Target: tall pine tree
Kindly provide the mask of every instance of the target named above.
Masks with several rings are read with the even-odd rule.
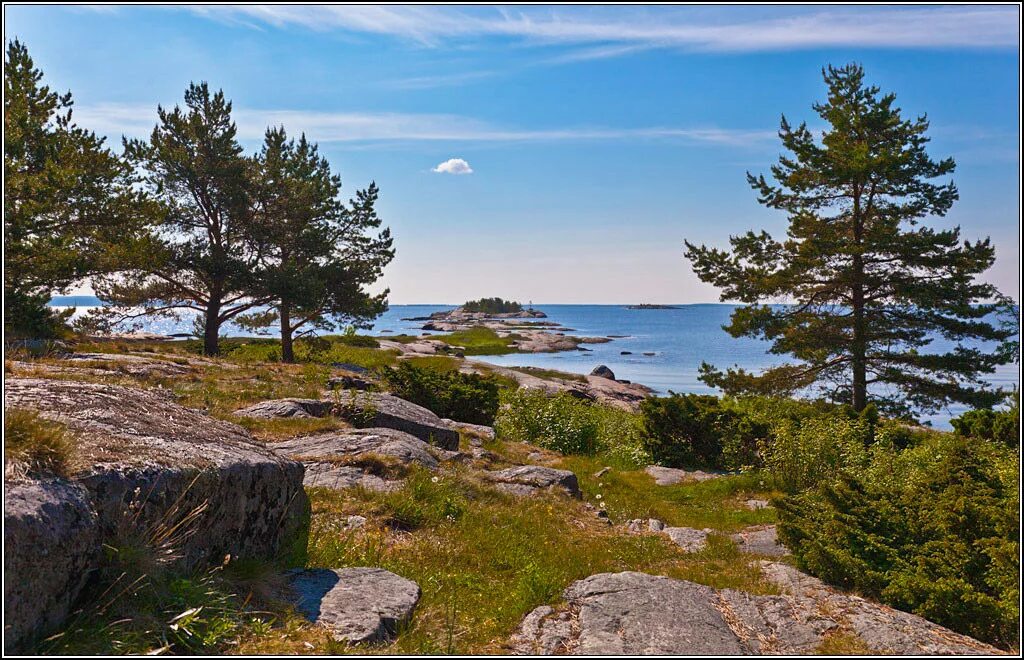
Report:
[[[989,239],[962,242],[959,227],[937,228],[959,195],[955,185],[945,178],[955,170],[953,159],[934,160],[926,153],[928,118],[904,119],[893,94],[880,95],[879,88],[865,85],[863,68],[853,64],[823,71],[829,99],[812,107],[827,125],[818,141],[804,123],[794,129],[783,116],[779,135],[787,152],[771,170],[773,182],[762,176],[746,175],[761,204],[789,215],[788,237],[780,242],[763,232],[731,237],[731,251],[686,244],[686,254],[700,278],[722,289],[721,298],[749,304],[735,310],[726,329],[733,336],[752,336],[772,341],[771,353],[792,355],[798,361],[753,374],[741,369],[721,370],[702,364],[702,380],[729,393],[791,394],[815,386],[835,401],[848,403],[859,412],[870,403],[891,414],[909,415],[914,411],[933,411],[955,402],[986,408],[999,402],[1005,394],[986,386],[982,376],[1017,357],[1015,311],[1010,300],[976,277],[994,264],[995,250]]]
[[[252,296],[253,274],[260,254],[253,240],[254,216],[250,174],[253,162],[243,155],[231,116],[231,104],[221,91],[212,94],[205,83],[191,84],[185,94],[185,110],[178,106],[170,111],[158,106],[159,121],[148,141],[126,139],[126,154],[143,173],[150,192],[165,206],[164,219],[152,229],[155,247],[146,261],[126,277],[106,277],[94,283],[98,297],[121,308],[141,308],[143,314],[174,314],[181,310],[199,311],[206,355],[219,353],[218,337],[222,325],[265,301]]]
[[[140,239],[145,221],[157,211],[143,192],[134,189],[133,169],[105,146],[104,139],[72,122],[72,94],[58,94],[42,83],[43,75],[35,66],[24,44],[16,40],[9,43],[5,53],[4,106],[4,329],[6,337],[48,337],[61,333],[63,317],[52,313],[46,306],[53,292],[60,292],[85,277],[121,268],[120,258],[132,242]]]
[[[270,311],[240,316],[239,322],[252,328],[278,325],[282,343],[282,360],[294,362],[293,337],[313,331],[335,329],[340,323],[363,324],[386,310],[387,291],[372,295],[365,290],[380,278],[384,267],[394,256],[390,231],[386,229],[376,233],[382,223],[374,208],[379,194],[375,184],[357,193],[347,206],[339,198],[341,178],[332,173],[328,162],[302,134],[298,141],[288,139],[284,127],[267,129],[263,148],[255,161],[256,241],[260,247],[261,257],[254,294],[269,301]]]

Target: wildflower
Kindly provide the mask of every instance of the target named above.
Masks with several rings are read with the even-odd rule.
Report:
[[[438,476],[434,476],[431,478],[431,482],[433,483],[437,483],[439,482],[439,478]]]
[[[602,495],[600,494],[598,494],[595,496],[598,500],[602,499]]]

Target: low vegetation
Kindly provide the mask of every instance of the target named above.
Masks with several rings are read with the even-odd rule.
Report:
[[[500,411],[495,421],[495,428],[501,436],[566,454],[581,455],[592,455],[603,452],[619,466],[640,467],[650,462],[651,458],[643,448],[642,433],[639,417],[633,413],[593,404],[564,393],[553,395],[530,389],[520,389],[504,393]]]
[[[830,583],[853,590],[971,636],[1006,647],[1018,644],[1019,602],[1019,460],[1017,454],[993,442],[974,440],[952,434],[932,433],[916,446],[900,451],[880,441],[852,466],[832,478],[824,478],[807,490],[779,499],[780,537],[793,551],[800,566]]]
[[[768,426],[724,405],[718,397],[702,395],[682,395],[673,393],[668,397],[652,397],[642,402],[641,409],[644,432],[644,446],[656,461],[667,466],[737,469],[755,465],[758,444],[764,441],[768,432]]]
[[[71,469],[75,446],[73,434],[62,424],[40,417],[37,412],[18,408],[5,408],[4,413],[4,440],[5,476],[16,476],[20,473],[35,476],[67,476]]]
[[[385,388],[399,397],[425,407],[441,417],[474,424],[489,425],[493,424],[499,403],[499,382],[490,377],[474,374],[464,374],[454,370],[438,371],[412,365],[403,361],[396,368],[383,368],[379,372]]]
[[[512,344],[520,337],[513,333],[506,336],[500,336],[495,330],[481,326],[476,326],[463,330],[459,330],[449,334],[437,335],[435,338],[449,345],[460,347],[464,355],[499,355],[517,352]]]

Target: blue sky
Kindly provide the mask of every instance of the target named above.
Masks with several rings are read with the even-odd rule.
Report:
[[[259,7],[114,7],[6,6],[5,37],[23,39],[52,86],[73,91],[78,123],[114,138],[148,133],[155,121],[157,104],[179,104],[189,80],[206,80],[232,98],[243,143],[255,152],[266,124],[282,124],[317,141],[343,179],[347,195],[375,180],[381,188],[380,213],[396,236],[397,257],[384,275],[393,303],[450,303],[492,295],[539,303],[714,302],[718,292],[697,280],[682,255],[682,239],[724,245],[730,234],[762,228],[781,235],[785,219],[760,207],[745,181],[745,171],[765,172],[780,153],[776,133],[780,116],[821,126],[810,105],[825,96],[819,70],[826,64],[863,63],[871,82],[896,93],[906,113],[930,115],[935,157],[954,156],[961,199],[947,219],[970,237],[991,236],[997,245],[997,263],[987,277],[1019,301],[1019,14],[1017,6],[789,7],[748,6],[602,7],[305,6],[278,5]]]

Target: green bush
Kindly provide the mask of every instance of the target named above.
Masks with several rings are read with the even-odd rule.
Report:
[[[528,443],[567,454],[591,455],[600,452],[620,467],[630,469],[649,464],[653,460],[642,444],[643,431],[639,415],[626,411],[590,403],[565,393],[551,394],[535,389],[522,388],[503,392],[500,411],[495,422],[496,431],[504,438]]]
[[[475,374],[464,374],[457,371],[437,371],[413,366],[406,362],[401,362],[396,368],[382,368],[379,373],[387,388],[397,396],[427,408],[440,416],[462,422],[487,425],[493,424],[499,403],[499,383],[492,378]]]
[[[589,404],[564,393],[553,395],[534,389],[523,388],[508,393],[502,397],[502,407],[495,423],[496,430],[503,436],[512,440],[526,442],[567,454],[593,454],[599,449],[599,424]]]
[[[1015,402],[1011,408],[1004,410],[981,409],[968,411],[960,416],[951,420],[952,427],[962,436],[997,441],[1009,447],[1018,447],[1020,442],[1020,411],[1019,402]]]
[[[769,440],[762,443],[761,454],[764,469],[772,478],[778,488],[790,493],[834,477],[842,470],[855,470],[864,466],[869,456],[868,448],[874,439],[874,427],[867,420],[857,417],[852,418],[842,413],[826,413],[798,420],[786,418],[772,427]]]
[[[757,444],[767,436],[769,427],[749,416],[726,406],[722,400],[715,396],[670,393],[670,397],[654,397],[644,400],[641,405],[646,448],[657,462],[665,466],[739,469],[757,464]]]
[[[1016,453],[991,442],[971,440],[949,433],[932,433],[916,446],[900,451],[881,442],[871,448],[869,459],[862,470],[841,473],[806,492],[778,499],[779,537],[794,553],[800,567],[833,584],[856,591],[974,637],[1006,647],[1018,645],[1017,626],[1019,615],[1019,492],[1016,483],[1020,463]]]

